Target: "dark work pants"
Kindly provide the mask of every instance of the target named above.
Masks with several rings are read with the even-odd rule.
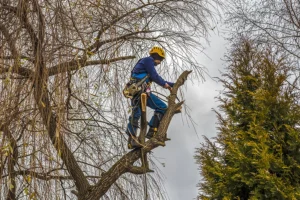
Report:
[[[127,126],[127,134],[130,134],[134,136],[138,135],[136,133],[138,127],[137,123],[141,116],[140,100],[140,96],[136,97],[135,97],[131,100],[132,110],[132,114],[129,118],[129,122]],[[162,114],[163,116],[166,111],[167,107],[167,106],[165,103],[156,96],[153,94],[151,92],[147,99],[147,106],[154,110],[156,112],[158,112]],[[153,122],[154,116],[153,116],[148,124],[151,128],[153,126]]]

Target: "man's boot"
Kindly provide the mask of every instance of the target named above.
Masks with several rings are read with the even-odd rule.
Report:
[[[155,112],[154,114],[153,121],[152,127],[151,125],[148,131],[148,132],[145,137],[148,139],[151,139],[157,132],[158,127],[163,116],[163,114],[158,112]]]
[[[157,128],[153,127],[150,127],[148,131],[148,132],[145,137],[148,139],[151,139],[157,132]]]

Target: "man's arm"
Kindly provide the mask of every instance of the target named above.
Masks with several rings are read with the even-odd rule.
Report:
[[[166,84],[167,84],[172,87],[173,87],[174,83],[165,81],[161,76],[159,76],[154,66],[154,62],[153,59],[149,58],[145,58],[147,59],[144,59],[144,62],[145,68],[150,77],[150,79],[159,85],[166,88]]]
[[[167,84],[171,87],[175,86],[174,85],[174,84],[175,83],[166,81]]]

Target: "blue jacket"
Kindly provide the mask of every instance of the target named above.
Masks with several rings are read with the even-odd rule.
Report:
[[[164,87],[165,83],[166,83],[172,87],[173,87],[174,83],[172,82],[165,81],[161,76],[159,76],[155,68],[155,63],[153,58],[151,57],[147,57],[140,59],[132,71],[132,75],[131,76],[135,78],[141,79],[147,75],[148,73],[150,77],[149,77],[151,81],[152,81],[163,87]]]

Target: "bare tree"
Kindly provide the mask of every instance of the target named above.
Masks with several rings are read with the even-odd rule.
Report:
[[[296,59],[300,58],[300,9],[300,1],[296,0],[257,0],[253,1],[247,0],[229,0],[228,18],[228,22],[231,26],[236,28],[234,36],[242,34],[255,40],[259,43],[271,45],[282,48]]]
[[[145,174],[152,171],[145,157],[154,148],[165,145],[166,132],[175,111],[183,102],[175,103],[178,88],[183,85],[190,71],[186,71],[179,75],[183,70],[192,70],[197,78],[202,78],[202,68],[195,62],[194,51],[201,48],[200,39],[205,39],[211,15],[209,8],[219,1],[193,0],[97,0],[93,1],[85,0],[18,0],[12,1],[0,0],[0,35],[1,39],[0,56],[0,164],[1,179],[0,196],[6,199],[70,199],[76,197],[80,199],[142,199],[165,199],[158,173]],[[129,103],[122,99],[122,87],[127,80],[133,64],[154,44],[164,47],[168,55],[167,61],[168,67],[161,68],[161,73],[169,77],[179,77],[168,100],[169,107],[160,126],[156,137],[144,143],[142,149],[127,152],[123,133]],[[143,118],[142,132],[145,132],[145,118]]]

